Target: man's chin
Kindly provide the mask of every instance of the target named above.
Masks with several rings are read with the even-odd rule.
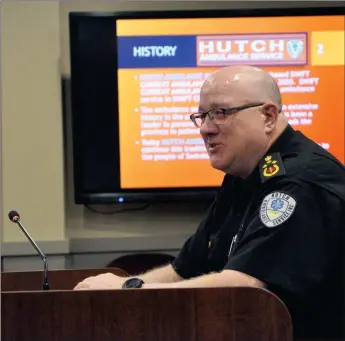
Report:
[[[223,172],[227,172],[228,168],[228,165],[221,161],[222,160],[212,159],[211,157],[210,161],[211,165],[213,168]]]

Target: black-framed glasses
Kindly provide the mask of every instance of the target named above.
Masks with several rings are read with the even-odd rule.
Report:
[[[207,115],[211,121],[212,120],[216,125],[223,124],[228,116],[242,110],[254,107],[256,107],[266,104],[264,103],[255,103],[253,104],[248,104],[240,106],[229,108],[222,108],[212,109],[206,112],[202,112],[196,113],[190,115],[190,118],[196,127],[200,128],[201,126],[204,122],[206,118]]]

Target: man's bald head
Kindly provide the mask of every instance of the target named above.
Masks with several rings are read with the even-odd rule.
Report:
[[[247,103],[262,102],[272,102],[278,106],[280,112],[282,109],[282,104],[281,95],[277,84],[271,75],[261,69],[250,66],[229,66],[219,70],[210,76],[203,85],[201,91],[201,96],[214,96],[214,95],[222,97],[221,102],[227,101],[227,96],[233,107],[234,106],[242,105]]]

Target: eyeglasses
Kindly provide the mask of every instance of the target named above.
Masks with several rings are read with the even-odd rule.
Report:
[[[206,112],[200,113],[190,114],[190,118],[196,127],[200,128],[201,126],[204,122],[207,116],[217,125],[222,124],[225,122],[227,117],[235,112],[250,108],[260,106],[265,104],[263,103],[257,103],[253,104],[249,104],[235,107],[231,108],[224,108],[212,109]]]

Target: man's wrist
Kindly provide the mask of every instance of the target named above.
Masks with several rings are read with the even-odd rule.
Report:
[[[144,283],[142,287],[144,289],[167,289],[176,288],[178,287],[178,283],[174,282],[175,283]]]

